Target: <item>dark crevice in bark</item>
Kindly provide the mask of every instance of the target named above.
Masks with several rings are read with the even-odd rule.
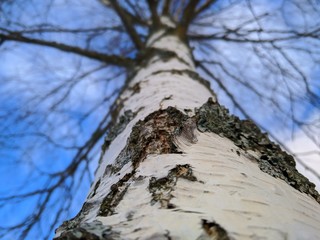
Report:
[[[204,230],[204,234],[203,234],[196,239],[199,240],[208,239],[223,240],[231,240],[231,239],[228,235],[226,230],[220,225],[217,223],[213,221],[209,221],[204,219],[202,219],[202,229]]]
[[[135,117],[137,113],[134,113],[130,110],[128,110],[124,112],[124,115],[120,116],[118,123],[113,126],[113,127],[107,135],[104,141],[102,148],[102,157],[104,153],[111,143],[126,127],[129,122]],[[101,162],[101,159],[100,160]]]
[[[111,143],[119,134],[123,132],[123,131],[131,120],[136,116],[139,111],[143,109],[144,108],[140,108],[138,111],[134,112],[133,112],[130,110],[125,111],[123,115],[121,117],[120,115],[119,121],[115,124],[113,126],[107,134],[104,140],[104,142],[101,148],[102,148],[101,155],[100,154],[99,164],[101,164],[102,159],[105,152],[109,147]],[[122,108],[122,106],[119,106],[119,108]],[[111,165],[106,166],[109,167],[111,167]]]
[[[296,189],[304,193],[311,195],[316,201],[320,203],[320,195],[315,189],[315,185],[309,181],[306,177],[299,173],[295,167],[295,161],[293,157],[284,151],[281,150],[280,146],[271,141],[268,137],[266,133],[262,133],[255,123],[250,120],[241,120],[236,116],[229,114],[228,110],[210,98],[203,106],[196,110],[197,125],[200,132],[213,132],[223,137],[226,137],[233,141],[237,146],[245,151],[252,150],[261,154],[260,158],[256,159],[261,170],[272,176],[283,180]]]
[[[163,98],[159,104],[160,108],[161,110],[163,106],[163,104],[165,101],[172,100],[173,95],[169,95],[169,96]]]
[[[96,183],[93,191],[89,198],[93,198],[91,197],[95,196],[97,190],[100,184],[101,180],[100,178]]]
[[[190,165],[186,164],[187,165],[176,165],[176,167],[170,170],[167,176],[163,178],[156,179],[155,177],[152,177],[149,182],[149,191],[152,195],[151,205],[152,203],[152,205],[156,203],[156,202],[160,202],[161,208],[169,209],[173,209],[177,207],[173,204],[169,202],[172,198],[171,192],[174,191],[174,187],[175,187],[179,178],[188,179],[186,180],[193,181],[197,181],[197,179],[193,174],[192,169]]]

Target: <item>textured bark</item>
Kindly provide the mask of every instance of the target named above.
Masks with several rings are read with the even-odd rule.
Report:
[[[167,26],[152,35],[148,42],[148,48],[127,89],[118,101],[120,109],[119,123],[105,141],[104,149],[94,182],[83,208],[75,218],[66,222],[57,230],[56,239],[256,239],[317,239],[320,234],[320,199],[312,184],[296,170],[293,158],[273,143],[251,121],[241,121],[236,117],[229,115],[226,109],[218,104],[206,81],[196,73],[190,49],[171,29],[173,25],[170,21],[161,19]]]

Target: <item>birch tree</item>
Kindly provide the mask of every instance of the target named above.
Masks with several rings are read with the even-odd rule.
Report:
[[[49,77],[43,80],[44,91],[31,94],[23,111],[13,114],[14,121],[24,120],[28,129],[7,130],[12,122],[4,122],[2,138],[29,137],[51,149],[58,148],[71,152],[68,163],[53,169],[39,167],[30,149],[23,148],[24,158],[31,155],[32,176],[43,175],[45,184],[2,197],[1,203],[17,203],[28,198],[36,199],[35,210],[20,223],[2,229],[4,233],[21,231],[18,237],[25,238],[53,207],[59,209],[56,215],[50,217],[49,231],[54,229],[70,206],[73,193],[90,173],[90,167],[100,149],[96,146],[103,140],[102,151],[89,193],[79,213],[73,218],[64,222],[56,231],[55,239],[316,239],[320,234],[320,197],[313,184],[296,170],[294,158],[268,137],[252,119],[259,118],[252,113],[252,106],[245,107],[246,96],[239,97],[232,88],[244,91],[251,100],[253,95],[259,100],[259,106],[268,106],[277,113],[284,122],[290,120],[292,126],[305,125],[304,132],[317,144],[317,124],[302,122],[301,107],[319,107],[319,84],[311,77],[310,66],[304,66],[298,56],[309,56],[315,64],[319,59],[318,47],[319,28],[316,23],[311,24],[308,16],[318,16],[318,4],[310,0],[304,3],[283,1],[275,14],[250,1],[141,1],[98,1],[88,13],[91,18],[103,22],[100,13],[105,13],[109,22],[104,26],[86,27],[87,19],[80,19],[76,12],[74,18],[80,21],[76,28],[58,26],[44,22],[30,21],[30,25],[22,23],[24,16],[17,22],[8,17],[15,5],[11,1],[3,2],[2,8],[7,26],[1,27],[0,36],[4,53],[18,44],[23,44],[58,50],[63,53],[74,54],[73,62],[74,72],[63,71],[68,77],[48,84]],[[106,75],[94,90],[103,97],[88,104],[85,99],[73,96],[78,90],[76,86],[86,81],[94,85],[94,78],[101,78],[100,72]],[[218,100],[224,96],[241,118],[231,114]],[[48,17],[56,2],[50,1],[42,6]],[[304,17],[304,21],[292,21],[287,17],[290,12]],[[91,130],[86,139],[78,135],[84,126]],[[112,83],[104,97],[99,88],[108,82]],[[56,201],[59,192],[70,196],[66,201]],[[277,26],[268,23],[274,18],[283,21]],[[64,110],[70,107],[70,112],[77,115],[75,121]],[[27,93],[32,92],[30,81],[26,81]],[[51,57],[61,57],[57,53],[45,52]],[[18,80],[11,78],[5,89]],[[79,38],[73,45],[67,42]],[[68,35],[60,40],[61,33]],[[93,85],[83,84],[83,89]],[[39,55],[43,64],[45,57]],[[246,69],[256,67],[258,71]],[[50,61],[48,67],[55,67]],[[64,129],[57,132],[57,126]],[[96,113],[97,109],[106,113]],[[238,11],[246,9],[244,14]]]

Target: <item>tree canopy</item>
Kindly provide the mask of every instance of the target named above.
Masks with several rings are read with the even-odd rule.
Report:
[[[146,53],[146,44],[149,34],[161,27],[160,16],[168,16],[178,25],[173,31],[191,47],[199,75],[209,80],[221,103],[227,106],[231,112],[243,118],[252,119],[274,139],[287,149],[286,138],[300,134],[312,141],[316,147],[320,148],[320,83],[319,79],[320,73],[320,2],[316,0],[284,0],[278,1],[256,0],[191,0],[187,1],[153,0],[138,1],[130,0],[98,0],[94,1],[80,0],[43,0],[39,1],[5,0],[0,2],[0,54],[1,58],[0,73],[0,150],[2,185],[0,196],[1,217],[0,228],[0,237],[30,239],[51,238],[55,228],[64,220],[76,214],[84,199],[96,169],[103,139],[110,131],[118,116],[116,99],[126,86],[135,67],[141,64]],[[319,148],[309,152],[291,152],[303,166],[308,167],[303,158],[309,155],[319,155]],[[320,173],[309,169],[318,179]]]

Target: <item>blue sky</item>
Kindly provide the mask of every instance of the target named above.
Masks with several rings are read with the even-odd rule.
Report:
[[[22,186],[19,193],[34,190],[48,183],[47,173],[54,173],[65,168],[76,151],[75,147],[84,144],[98,124],[102,120],[115,97],[114,91],[120,88],[126,78],[122,69],[106,66],[96,61],[48,48],[10,42],[5,42],[0,48],[1,59],[0,70],[0,169],[2,184],[0,188],[0,197],[5,197],[18,187]],[[284,58],[267,50],[260,45],[232,43],[217,40],[208,43],[214,50],[206,54],[201,52],[201,46],[195,44],[194,54],[197,58],[222,62],[231,74],[227,74],[219,64],[211,64],[210,67],[219,78],[223,80],[230,91],[252,116],[258,122],[283,141],[288,141],[293,132],[302,139],[301,130],[284,116],[290,113],[290,105],[282,90],[286,88],[285,80],[278,77],[266,68],[268,64],[272,65],[274,58],[288,71],[292,72],[287,79],[298,77]],[[19,30],[45,22],[50,24],[41,27],[60,26],[68,29],[118,26],[119,22],[112,12],[102,7],[97,1],[77,0],[68,1],[58,0],[49,5],[47,1],[19,1],[3,9],[9,13],[0,20],[0,27],[12,30]],[[61,32],[53,32],[41,34],[28,34],[30,36],[89,48],[96,51],[117,54],[124,52],[129,56],[135,56],[130,41],[124,34],[117,35],[117,31],[109,30],[99,35],[87,34],[68,34]],[[305,17],[297,10],[297,6],[283,6],[277,1],[252,1],[253,10],[258,15],[268,11],[272,13],[271,18],[262,19],[260,23],[267,29],[304,29],[317,24],[314,20],[317,13],[311,12]],[[90,165],[80,164],[73,186],[76,195],[61,219],[76,215],[86,196],[100,152],[101,139],[92,151]],[[236,27],[239,22],[253,17],[248,8],[248,2],[228,8],[224,8],[231,1],[219,1],[219,11],[224,10],[210,19],[215,28],[202,28],[201,31],[207,33],[219,33],[224,26],[231,28]],[[0,226],[8,226],[15,223],[31,211],[35,205],[35,197],[12,205],[0,205]],[[319,67],[314,65],[309,54],[300,51],[286,50],[308,77],[314,91],[320,94]],[[319,118],[319,109],[306,102],[301,81],[296,84],[291,83],[289,87],[296,93],[295,114],[301,120]],[[214,81],[210,81],[221,102],[237,114],[241,115],[227,96]],[[56,194],[45,214],[45,219],[51,219],[60,203],[61,195]],[[279,44],[309,49],[313,46],[313,40],[306,41],[284,42]],[[268,97],[262,100],[244,84],[236,81],[231,75],[238,76],[249,85],[255,87],[258,92]],[[42,223],[39,228],[32,231],[28,239],[38,239],[39,233],[48,229],[48,225]],[[60,194],[67,194],[66,190],[73,182],[67,177],[65,189],[61,189]],[[245,29],[257,27],[257,23],[247,24]],[[271,99],[280,104],[280,109],[275,109]],[[266,57],[257,58],[257,50]],[[58,95],[52,94],[52,89],[58,89]],[[275,8],[283,9],[276,14]],[[86,114],[94,109],[91,115]],[[55,184],[55,180],[49,184]],[[216,9],[211,10],[216,13]]]

